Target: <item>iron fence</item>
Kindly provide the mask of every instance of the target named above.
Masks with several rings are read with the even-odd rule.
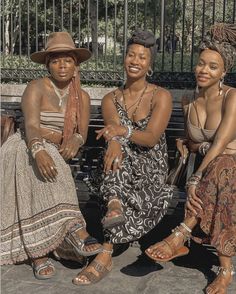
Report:
[[[81,65],[82,81],[91,83],[110,84],[117,84],[124,80],[123,62],[127,40],[133,30],[137,28],[147,29],[153,32],[156,37],[157,55],[154,66],[154,73],[152,80],[160,84],[170,87],[194,87],[193,69],[198,55],[197,50],[198,45],[206,33],[208,27],[215,22],[225,22],[236,23],[236,0],[123,0],[10,0],[1,0],[0,26],[1,38],[1,78],[3,82],[24,82],[45,75],[45,69],[31,62],[29,57],[31,53],[43,49],[49,33],[55,31],[67,31],[71,33],[77,47],[88,47],[93,53],[93,57],[87,62]],[[236,67],[228,76],[228,84],[235,84],[236,78]]]

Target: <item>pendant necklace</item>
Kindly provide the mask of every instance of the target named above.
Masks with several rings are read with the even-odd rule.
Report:
[[[131,117],[133,121],[134,120],[137,110],[143,98],[143,97],[148,85],[148,84],[147,82],[140,96],[131,106],[127,107],[125,96],[122,88],[123,99],[124,101],[125,110],[127,114],[128,117],[128,113],[129,109],[130,109],[135,105],[137,104],[137,106],[136,106],[134,111],[133,112]]]
[[[69,93],[69,88],[70,84],[64,88],[62,89],[58,88],[52,81],[51,79],[50,81],[55,93],[59,99],[59,107],[63,106],[62,105],[63,100]],[[61,95],[62,90],[63,92]]]

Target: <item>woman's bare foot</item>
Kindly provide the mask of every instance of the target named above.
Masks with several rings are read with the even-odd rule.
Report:
[[[225,269],[221,267],[219,270],[218,274],[214,281],[206,288],[206,293],[209,294],[226,294],[228,286],[229,286],[233,279],[233,268],[227,269]]]
[[[88,285],[93,284],[101,280],[106,275],[111,271],[112,267],[112,245],[108,243],[107,247],[105,244],[103,251],[97,255],[95,259],[85,268],[73,279],[73,283],[77,285]]]

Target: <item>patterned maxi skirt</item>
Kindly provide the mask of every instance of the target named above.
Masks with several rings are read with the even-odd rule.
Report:
[[[21,136],[20,131],[8,138],[1,148],[1,183],[2,187],[1,194],[1,264],[10,264],[20,262],[30,258],[34,258],[42,256],[57,248],[64,238],[69,229],[79,222],[84,224],[84,220],[79,208],[75,186],[69,165],[63,159],[54,145],[49,143],[45,143],[46,149],[55,162],[58,172],[56,182],[45,182],[40,175],[34,160],[28,150],[25,141]]]
[[[210,163],[204,176],[196,191],[197,196],[202,200],[204,209],[200,216],[200,227],[207,236],[202,238],[195,238],[196,241],[207,242],[216,248],[219,253],[228,256],[234,256],[236,253],[236,154],[232,155],[228,155],[224,154],[219,156]]]

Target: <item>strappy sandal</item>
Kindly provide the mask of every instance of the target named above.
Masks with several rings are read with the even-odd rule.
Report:
[[[48,259],[48,260],[37,265],[33,262],[32,261],[32,266],[35,278],[39,279],[40,280],[44,280],[52,278],[55,274],[55,268],[52,262]],[[48,269],[48,268],[52,268],[52,272],[48,274],[41,274],[40,272],[43,270]]]
[[[170,248],[171,252],[171,256],[166,258],[159,257],[157,256],[153,256],[146,248],[145,253],[149,258],[158,263],[161,262],[167,262],[175,258],[187,255],[189,252],[189,248],[185,246],[183,246],[179,248],[175,248],[168,240],[169,239],[164,239],[158,244],[164,243]],[[185,228],[187,232],[182,232],[179,227],[177,227],[171,231],[174,233],[174,236],[178,237],[181,233],[184,237],[184,244],[187,240],[189,243],[190,239],[191,229],[183,223],[180,224],[180,225]]]
[[[95,275],[93,272],[87,271],[87,267],[84,268],[79,274],[79,275],[72,280],[73,284],[77,285],[78,286],[86,286],[97,283],[98,282],[101,280],[111,271],[113,263],[112,264],[112,260],[108,267],[103,265],[102,264],[95,260],[93,260],[90,264],[89,266],[91,266],[95,269],[98,274],[99,275]],[[79,276],[84,276],[87,278],[88,282],[83,282],[79,281]],[[107,250],[103,249],[103,252],[109,253],[111,256],[113,252],[113,250]]]
[[[53,254],[55,259],[59,261],[63,259],[64,260],[73,261],[78,263],[82,266],[84,266],[85,265],[87,261],[87,257],[80,255],[77,253],[75,253],[75,251],[73,247],[65,241],[64,241],[52,252]]]
[[[228,272],[229,274],[230,272],[231,277],[235,275],[236,272],[235,272],[233,264],[230,268],[220,267],[218,268],[217,275],[216,279],[206,288],[205,292],[206,294],[210,293],[208,291],[214,287],[214,283],[217,283],[217,281],[216,281],[218,276],[221,275],[226,276]]]
[[[108,214],[115,211],[116,215],[109,217],[105,216],[102,221],[103,227],[104,229],[108,229],[116,226],[121,225],[125,223],[125,216],[124,216],[122,208],[117,208],[113,209],[109,208],[109,204],[114,201],[116,201],[120,203],[120,200],[115,198],[112,198],[108,203],[108,210],[106,214]]]
[[[93,237],[89,236],[85,239],[80,239],[77,234],[76,236],[76,231],[83,229],[83,226],[79,225],[77,226],[76,226],[71,230],[69,231],[65,237],[65,241],[73,247],[74,249],[75,254],[78,254],[84,256],[90,256],[95,255],[101,252],[102,250],[102,245],[98,243],[97,239]],[[91,251],[87,251],[85,247],[89,245],[96,245],[94,244],[98,244],[101,246],[95,250]]]

